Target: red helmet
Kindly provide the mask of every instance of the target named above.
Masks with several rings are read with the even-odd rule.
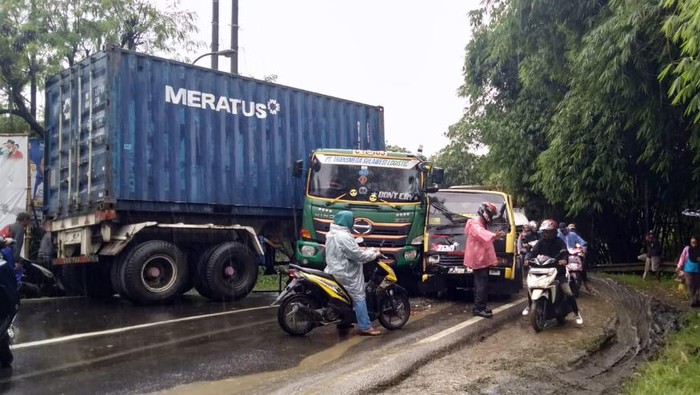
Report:
[[[490,224],[493,218],[493,217],[497,215],[497,210],[496,206],[492,203],[488,202],[482,202],[477,211],[477,214],[484,220],[486,224]]]

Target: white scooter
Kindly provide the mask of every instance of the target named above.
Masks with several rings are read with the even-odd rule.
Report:
[[[556,318],[559,325],[564,323],[566,315],[573,312],[571,304],[566,296],[559,287],[559,282],[557,279],[557,268],[559,264],[555,259],[544,255],[540,255],[530,261],[530,267],[527,279],[527,284],[532,303],[531,307],[530,316],[531,324],[535,332],[539,332],[546,328],[548,321]]]

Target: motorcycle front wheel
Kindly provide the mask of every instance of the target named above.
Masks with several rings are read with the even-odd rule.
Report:
[[[546,321],[545,305],[546,301],[544,298],[533,301],[532,310],[530,313],[530,318],[531,324],[535,332],[540,332],[545,328],[547,320]]]
[[[278,311],[278,322],[282,329],[288,333],[295,336],[302,336],[309,332],[314,328],[315,324],[312,318],[307,313],[303,311],[303,308],[312,309],[316,309],[316,302],[311,296],[304,294],[295,294],[285,299],[280,305]]]
[[[386,291],[386,293],[379,299],[379,310],[378,319],[381,325],[387,329],[394,330],[402,328],[407,322],[410,316],[411,307],[407,292],[403,288],[393,287]]]

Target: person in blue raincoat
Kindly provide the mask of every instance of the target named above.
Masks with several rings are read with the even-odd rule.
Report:
[[[348,292],[352,300],[358,324],[362,335],[376,336],[382,332],[372,327],[367,308],[365,292],[365,283],[362,264],[374,260],[380,253],[373,249],[362,249],[352,235],[350,230],[354,221],[354,214],[349,211],[341,211],[335,214],[333,223],[326,237],[326,265],[325,272],[332,275]]]
[[[0,260],[0,327],[0,360],[0,368],[5,369],[10,368],[13,361],[13,356],[10,347],[10,340],[7,331],[6,324],[10,322],[16,313],[19,301],[17,290],[17,281],[15,275],[15,268],[12,250],[8,245],[12,244],[12,239],[6,239],[0,236],[0,245],[2,256]]]

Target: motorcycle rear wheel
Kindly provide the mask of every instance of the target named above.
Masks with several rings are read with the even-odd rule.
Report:
[[[316,302],[311,296],[304,294],[295,294],[282,301],[278,310],[278,322],[282,329],[291,335],[296,336],[302,336],[309,332],[314,328],[315,324],[312,318],[298,308],[301,306],[311,309],[316,309]]]
[[[378,319],[381,325],[387,329],[394,330],[402,328],[407,322],[410,316],[411,307],[407,292],[403,288],[393,287],[386,291],[379,301],[379,310]]]
[[[532,306],[532,310],[530,313],[530,318],[531,324],[535,332],[539,332],[545,329],[546,324],[547,320],[546,321],[545,305],[546,301],[543,299],[539,299],[534,301]]]

